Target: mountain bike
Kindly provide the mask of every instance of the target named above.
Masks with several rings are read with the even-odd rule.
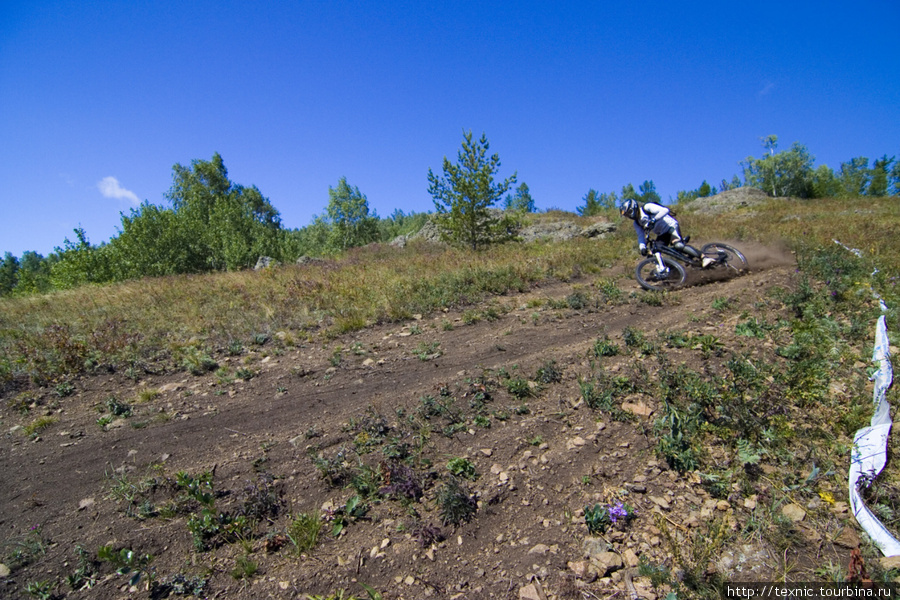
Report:
[[[730,272],[734,274],[740,274],[748,269],[748,263],[744,255],[734,247],[716,242],[706,244],[699,249],[702,258],[697,258],[675,248],[667,245],[657,239],[648,243],[649,256],[636,265],[636,276],[638,283],[645,289],[653,291],[674,290],[684,285],[687,279],[687,272],[684,266],[706,271]]]

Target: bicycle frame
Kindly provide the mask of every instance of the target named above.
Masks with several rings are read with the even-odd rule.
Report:
[[[676,260],[692,267],[701,267],[701,261],[677,250],[657,240],[651,240],[648,245],[650,253],[656,256],[657,262],[661,270],[665,269],[660,256],[664,254]]]

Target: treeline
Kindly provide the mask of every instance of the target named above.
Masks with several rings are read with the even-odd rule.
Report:
[[[323,214],[315,216],[311,224],[298,230],[283,227],[279,213],[255,186],[245,187],[230,181],[222,157],[216,153],[210,161],[194,160],[189,168],[178,164],[173,167],[173,183],[166,195],[168,206],[145,202],[121,217],[120,233],[108,242],[92,245],[85,231],[80,228],[48,257],[29,251],[18,257],[6,252],[0,264],[0,295],[39,293],[91,283],[105,283],[149,276],[159,276],[252,268],[262,255],[290,263],[302,256],[325,256],[374,242],[387,242],[399,235],[415,232],[432,216],[454,238],[477,248],[493,229],[506,226],[487,210],[497,202],[520,213],[535,212],[535,203],[525,182],[504,197],[517,176],[493,183],[500,157],[487,155],[488,139],[474,140],[470,132],[465,136],[457,166],[444,158],[444,177],[428,172],[436,213],[406,213],[397,209],[386,219],[369,210],[366,196],[342,177],[335,188],[329,188],[329,202]],[[824,164],[814,168],[814,159],[805,146],[796,142],[786,151],[777,151],[777,135],[763,139],[765,153],[761,158],[749,157],[741,162],[743,178],[736,175],[714,187],[704,180],[697,189],[679,191],[669,203],[683,203],[743,186],[757,187],[772,196],[847,198],[900,195],[900,163],[893,157],[883,156],[872,163],[864,156],[842,163],[836,172]],[[662,202],[652,180],[644,181],[636,190],[630,182],[618,193],[589,190],[576,210],[585,217],[612,212],[625,199]]]
[[[722,179],[718,188],[704,180],[697,189],[679,191],[669,203],[687,203],[698,198],[710,196],[729,190],[745,186],[757,188],[774,197],[817,198],[841,198],[900,196],[900,164],[895,157],[883,156],[870,164],[868,157],[857,157],[841,163],[837,172],[826,165],[814,166],[814,158],[805,146],[796,142],[786,151],[777,151],[778,137],[773,135],[762,139],[765,152],[761,158],[749,157],[740,163],[744,178],[734,175],[730,180]],[[624,186],[621,192],[600,193],[592,189],[582,198],[583,205],[577,209],[580,215],[594,215],[615,207],[622,201],[633,198],[643,202],[660,200],[652,180],[643,183],[637,192],[630,183]]]
[[[262,255],[284,262],[295,261],[301,256],[322,256],[339,252],[349,247],[390,240],[399,235],[419,230],[428,216],[424,213],[405,214],[397,209],[389,218],[381,218],[369,208],[365,195],[341,177],[336,188],[329,188],[329,203],[323,215],[317,215],[309,226],[299,229],[283,228],[279,212],[255,186],[245,187],[229,180],[222,156],[216,153],[210,161],[194,160],[189,168],[176,164],[173,169],[173,183],[166,195],[169,207],[145,202],[121,217],[120,232],[107,243],[92,244],[83,228],[75,229],[75,240],[66,239],[48,258],[34,252],[25,252],[20,259],[7,251],[0,263],[0,295],[39,293],[91,283],[105,283],[142,277],[201,273],[252,268]]]

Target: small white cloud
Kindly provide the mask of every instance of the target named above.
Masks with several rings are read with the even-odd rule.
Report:
[[[775,84],[771,82],[766,82],[763,88],[758,92],[758,96],[765,96],[769,94],[774,88]]]
[[[122,199],[127,200],[136,205],[141,204],[136,194],[122,186],[116,178],[112,176],[107,176],[97,183],[97,187],[103,196],[107,198]]]

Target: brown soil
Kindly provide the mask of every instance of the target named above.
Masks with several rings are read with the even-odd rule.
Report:
[[[381,592],[384,598],[518,598],[532,590],[556,598],[609,597],[626,589],[621,568],[599,578],[582,572],[588,534],[581,510],[625,492],[638,517],[625,528],[611,531],[604,540],[630,564],[641,555],[653,563],[672,558],[661,525],[687,536],[715,515],[738,523],[749,518],[750,504],[713,502],[695,475],[673,472],[655,452],[651,414],[617,421],[580,403],[579,378],[591,374],[592,344],[606,334],[618,344],[627,325],[649,332],[674,329],[715,334],[727,348],[750,343],[733,335],[739,312],[765,300],[771,287],[791,285],[790,255],[749,247],[751,274],[683,289],[659,307],[631,298],[627,303],[591,309],[551,308],[546,300],[562,300],[594,283],[593,279],[541,285],[525,294],[495,298],[498,317],[465,324],[462,311],[431,315],[410,323],[379,325],[327,343],[319,341],[274,352],[270,343],[240,357],[218,357],[221,366],[251,368],[257,375],[246,381],[223,385],[213,374],[148,376],[136,383],[120,374],[83,378],[73,395],[48,408],[53,390],[45,390],[43,409],[59,420],[32,439],[12,430],[0,439],[0,539],[22,540],[35,525],[47,544],[46,552],[0,581],[0,597],[24,597],[27,582],[57,580],[59,597],[105,599],[151,597],[143,582],[130,588],[127,576],[113,573],[109,564],[97,565],[98,581],[90,590],[71,591],[64,579],[77,568],[76,544],[94,554],[103,544],[150,554],[157,581],[171,581],[176,573],[209,578],[203,598],[304,598],[306,594],[331,594],[341,589],[366,598],[361,582]],[[326,482],[310,458],[310,450],[328,458],[360,441],[368,419],[384,418],[391,433],[412,443],[417,432],[403,415],[416,415],[424,397],[449,390],[464,407],[479,376],[501,370],[530,379],[551,360],[563,375],[526,400],[529,412],[515,410],[523,403],[498,385],[492,391],[490,428],[472,427],[449,436],[432,432],[422,454],[425,497],[407,507],[395,500],[374,501],[365,517],[348,525],[337,539],[325,528],[318,545],[308,554],[296,556],[290,543],[276,549],[291,515],[342,506],[355,492]],[[233,541],[196,553],[187,526],[188,510],[168,516],[129,517],[129,502],[111,495],[116,481],[137,484],[155,477],[158,487],[138,492],[136,500],[158,507],[178,496],[172,482],[179,470],[194,475],[213,469],[219,510],[235,510],[262,473],[271,474],[282,504],[259,524],[249,557],[259,568],[249,579],[236,579],[231,572],[247,548]],[[477,467],[478,480],[466,483],[479,502],[475,517],[457,527],[442,524],[434,500],[450,457],[466,457]],[[110,395],[131,402],[144,389],[165,390],[156,398],[134,405],[134,415],[103,429],[96,422]],[[808,543],[808,555],[844,564],[850,551],[819,540]],[[734,559],[758,581],[770,576],[778,558],[762,555],[754,561]],[[705,360],[695,349],[671,350],[672,362],[702,367]],[[601,359],[608,372],[627,372],[633,359],[627,354]],[[5,430],[35,419],[2,407]],[[422,545],[423,524],[439,529],[444,539]],[[710,308],[716,298],[729,298],[734,308],[723,314]],[[378,448],[361,458],[376,469],[385,461]],[[642,294],[631,278],[617,280],[626,293]],[[656,597],[645,580],[635,580],[643,596]],[[652,397],[631,399],[653,410],[658,408]],[[339,366],[331,364],[336,348],[344,349]],[[440,350],[440,356],[427,358],[421,349]]]

